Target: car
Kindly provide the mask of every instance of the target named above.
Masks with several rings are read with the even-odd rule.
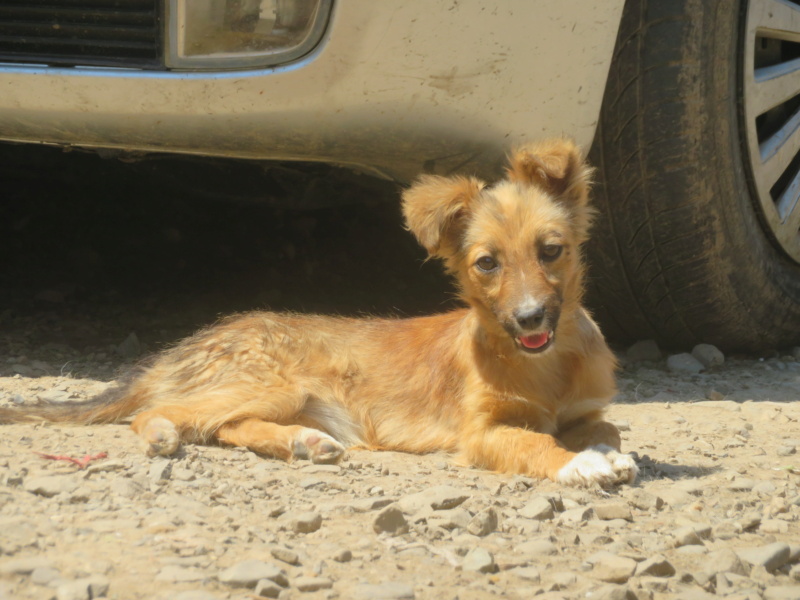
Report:
[[[589,302],[609,336],[620,343],[649,338],[676,349],[707,341],[729,351],[755,352],[800,344],[800,3],[788,0],[597,0],[510,0],[504,1],[418,0],[390,3],[365,0],[71,0],[62,3],[0,0],[0,140],[94,150],[129,160],[167,154],[254,163],[298,161],[333,164],[403,184],[423,173],[466,173],[496,178],[508,149],[529,140],[567,134],[585,148],[596,168],[595,203],[598,213],[594,238],[587,249]]]

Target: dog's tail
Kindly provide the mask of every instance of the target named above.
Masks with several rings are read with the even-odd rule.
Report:
[[[0,408],[0,424],[27,423],[43,421],[61,423],[70,423],[82,425],[116,423],[133,414],[143,407],[146,401],[142,394],[132,393],[129,385],[123,385],[110,388],[90,400],[75,402],[56,402],[44,401],[29,407],[9,408]]]

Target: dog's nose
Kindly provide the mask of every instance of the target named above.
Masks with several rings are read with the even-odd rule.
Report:
[[[546,312],[544,306],[540,306],[532,309],[527,308],[518,310],[513,314],[519,326],[524,330],[531,330],[539,328],[543,322]]]

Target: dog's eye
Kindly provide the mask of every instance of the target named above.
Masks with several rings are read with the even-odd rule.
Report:
[[[490,272],[495,270],[499,266],[495,259],[490,256],[484,256],[479,258],[476,262],[477,267],[481,270],[485,272]]]
[[[561,255],[563,250],[563,246],[555,244],[549,244],[542,247],[541,252],[541,258],[546,261],[554,261]]]

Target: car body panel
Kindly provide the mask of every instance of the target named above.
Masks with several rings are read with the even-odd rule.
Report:
[[[404,182],[422,171],[438,173],[465,171],[486,175],[496,172],[509,146],[531,139],[566,134],[587,148],[594,135],[624,0],[603,0],[589,4],[578,0],[519,0],[493,3],[422,0],[387,3],[368,0],[338,0],[333,6],[328,29],[320,44],[310,54],[289,65],[268,69],[225,72],[156,72],[102,68],[58,68],[12,65],[0,65],[0,139],[148,152],[170,152],[255,159],[319,161],[355,166]]]

